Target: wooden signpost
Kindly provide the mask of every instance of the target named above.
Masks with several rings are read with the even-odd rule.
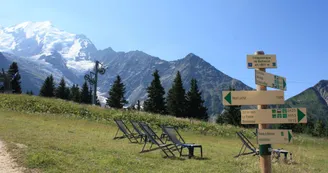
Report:
[[[239,105],[257,105],[257,109],[251,110],[241,110],[241,124],[258,124],[257,135],[257,143],[259,144],[260,166],[262,173],[272,173],[271,162],[271,153],[272,149],[271,144],[285,144],[292,143],[292,130],[269,129],[269,124],[284,124],[307,123],[307,117],[306,108],[291,108],[271,109],[267,109],[267,105],[271,105],[284,104],[284,91],[286,91],[286,78],[268,73],[266,73],[266,68],[277,68],[277,64],[276,55],[265,55],[263,51],[258,51],[253,55],[247,55],[247,69],[255,69],[255,75],[256,91],[222,91],[222,102],[224,106]],[[275,91],[267,91],[267,87],[278,89],[280,89]]]

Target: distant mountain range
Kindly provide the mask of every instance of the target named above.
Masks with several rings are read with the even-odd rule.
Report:
[[[191,53],[182,58],[175,61],[166,61],[147,54],[141,51],[117,52],[110,48],[102,50],[97,50],[95,46],[86,36],[69,33],[56,28],[49,22],[46,22],[26,22],[10,27],[0,27],[0,60],[0,67],[7,68],[10,63],[14,61],[18,62],[22,78],[22,86],[24,91],[31,90],[37,94],[46,76],[53,74],[57,83],[63,75],[70,86],[74,83],[81,85],[84,81],[84,75],[90,71],[94,65],[94,61],[98,60],[109,67],[105,75],[99,77],[99,84],[98,93],[103,100],[111,86],[116,75],[120,75],[126,86],[126,96],[130,104],[136,103],[138,99],[142,101],[147,98],[146,90],[152,79],[152,74],[157,68],[161,77],[162,84],[167,92],[171,85],[177,71],[180,70],[185,89],[188,90],[191,78],[196,78],[203,95],[209,114],[215,114],[219,113],[223,110],[223,106],[221,102],[221,91],[228,89],[230,85],[234,85],[237,90],[251,90],[253,89],[240,81],[232,78],[221,72],[198,56]]]
[[[312,121],[320,119],[324,122],[328,123],[328,80],[322,80],[312,87],[309,88],[297,95],[287,100],[286,101],[285,103],[291,107],[303,107],[307,108],[308,117],[308,121]]]
[[[117,52],[110,48],[102,50],[98,50],[94,44],[85,36],[66,32],[56,28],[49,21],[44,22],[26,22],[10,27],[0,27],[0,60],[0,68],[8,68],[10,64],[14,61],[18,62],[22,79],[22,83],[23,91],[30,90],[37,94],[44,80],[48,75],[52,74],[58,83],[61,77],[64,76],[70,87],[73,83],[81,85],[84,81],[84,75],[94,68],[94,61],[97,60],[108,66],[107,72],[99,77],[98,94],[103,102],[116,76],[120,75],[126,86],[126,97],[130,104],[135,104],[138,100],[142,101],[146,99],[147,94],[146,89],[150,84],[154,70],[158,68],[162,83],[167,93],[177,72],[180,71],[185,89],[189,90],[191,78],[196,78],[205,100],[205,104],[208,109],[208,113],[212,115],[222,112],[223,106],[221,101],[222,97],[222,90],[227,90],[231,84],[238,90],[254,90],[242,82],[227,75],[218,70],[214,67],[195,54],[191,53],[180,59],[173,61],[166,61],[154,56],[149,55],[141,51]],[[286,101],[286,106],[291,107],[308,107],[309,119],[321,119],[328,123],[328,81],[322,80],[318,84],[291,98]]]

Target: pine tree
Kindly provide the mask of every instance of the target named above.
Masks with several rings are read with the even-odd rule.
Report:
[[[11,86],[13,90],[13,93],[20,94],[22,93],[21,86],[21,80],[20,82],[21,77],[19,73],[19,71],[18,66],[16,62],[13,62],[10,66],[8,72],[9,75],[10,73],[11,79],[10,77],[11,82]]]
[[[124,97],[125,91],[125,87],[123,83],[122,84],[121,79],[119,75],[118,74],[116,79],[113,85],[109,92],[109,96],[106,101],[107,101],[107,105],[113,108],[123,108],[124,105],[128,103],[125,99]]]
[[[101,104],[98,98],[98,96],[96,96],[96,104],[94,105],[101,106]]]
[[[156,71],[153,73],[154,80],[150,83],[152,84],[147,88],[148,97],[146,101],[144,103],[144,110],[148,112],[163,114],[165,114],[167,113],[166,106],[166,102],[164,97],[165,93],[165,91],[161,84],[160,78],[158,70],[154,70]]]
[[[50,75],[50,76],[46,78],[42,87],[41,88],[40,92],[40,96],[47,97],[54,97],[55,95],[54,96],[55,92],[55,85],[54,80],[52,75]]]
[[[81,96],[81,103],[88,104],[90,104],[90,95],[88,86],[86,81],[85,81],[82,87]]]
[[[317,120],[315,124],[314,123],[314,128],[312,134],[314,136],[322,137],[323,136],[325,132],[324,131],[324,126],[322,121],[321,120]]]
[[[71,100],[70,96],[71,94],[70,88],[69,87],[65,87],[65,99],[67,100]]]
[[[30,91],[26,91],[26,94],[29,95],[33,95],[33,91],[32,90]]]
[[[67,101],[68,97],[68,96],[66,92],[67,92],[66,89],[66,83],[64,79],[64,77],[62,77],[60,82],[57,88],[56,89],[56,94],[55,92],[56,97],[62,99],[66,99]]]
[[[137,102],[137,110],[140,111],[141,107],[139,99]]]
[[[169,114],[178,117],[184,117],[186,114],[186,103],[185,90],[183,87],[183,85],[181,77],[180,72],[178,71],[174,80],[171,88],[168,92],[167,99],[167,109]]]
[[[187,116],[191,118],[195,118],[207,121],[208,119],[207,108],[202,104],[204,104],[204,100],[202,98],[202,94],[198,89],[197,80],[195,79],[191,79],[190,86],[191,86],[189,91],[187,92],[186,97],[187,105],[186,103],[187,112]]]
[[[72,88],[71,86],[71,92],[70,90],[71,95],[70,96],[70,100],[74,101],[75,102],[80,103],[80,97],[81,99],[80,94],[81,96],[80,91],[80,90],[77,84],[73,84]]]
[[[93,91],[91,85],[90,87],[89,96],[88,100],[89,98],[89,103],[92,104],[93,102]]]

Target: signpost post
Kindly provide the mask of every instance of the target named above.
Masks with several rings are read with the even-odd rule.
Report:
[[[262,51],[258,51],[254,54],[258,56],[248,56],[247,55],[248,63],[248,68],[249,68],[253,67],[258,69],[259,71],[266,72],[266,68],[275,68],[277,67],[276,60],[276,56],[264,56],[264,52]],[[260,165],[261,171],[265,173],[270,173],[272,172],[271,159],[271,153],[270,148],[271,150],[271,144],[261,144],[259,145]],[[266,86],[262,85],[256,85],[256,90],[259,91],[265,91],[267,90]],[[259,130],[268,128],[270,126],[266,124],[258,124],[258,128]],[[258,104],[257,108],[259,109],[257,110],[266,109],[267,107],[266,105]],[[253,60],[253,65],[249,63],[249,59]],[[255,63],[254,59],[258,59]],[[258,55],[263,55],[261,56]],[[260,58],[255,58],[258,57]]]

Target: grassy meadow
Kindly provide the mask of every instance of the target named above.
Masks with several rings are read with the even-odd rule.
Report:
[[[233,158],[238,153],[242,142],[236,137],[235,132],[241,130],[240,128],[202,123],[195,121],[191,124],[190,120],[173,118],[168,116],[151,115],[144,113],[126,113],[119,111],[79,105],[69,102],[53,99],[47,99],[31,96],[18,96],[0,95],[0,139],[6,143],[10,151],[19,164],[29,169],[27,172],[198,172],[234,172],[259,172],[259,158],[253,155]],[[139,153],[143,145],[129,143],[128,139],[113,140],[117,128],[112,119],[116,117],[146,121],[153,125],[164,123],[181,127],[180,132],[187,142],[203,144],[204,159],[196,158],[192,159],[184,158],[163,158],[164,154],[159,150],[147,153]],[[273,148],[283,148],[293,153],[293,161],[285,163],[281,160],[272,159],[273,172],[307,173],[328,172],[328,150],[327,139],[314,138],[302,135],[294,134],[294,143],[287,145],[274,145]],[[199,150],[195,148],[195,155],[200,156]],[[247,134],[251,137],[251,130],[246,130]],[[160,130],[156,127],[156,131],[159,135]],[[250,140],[255,144],[254,137]],[[18,106],[11,105],[18,102]]]

